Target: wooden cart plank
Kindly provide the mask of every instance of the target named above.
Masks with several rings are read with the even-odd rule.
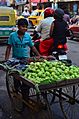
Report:
[[[16,79],[22,81],[27,85],[34,88],[35,86],[35,84],[28,79],[26,79],[22,76],[20,75],[16,72],[15,74],[15,72],[10,74],[11,75]]]
[[[61,81],[51,84],[40,85],[39,88],[41,90],[47,90],[60,88],[65,87],[71,85],[79,84],[79,78],[75,78],[77,79],[70,79]]]
[[[71,85],[79,84],[79,78],[75,78],[77,79],[70,79],[56,82],[56,83],[49,84],[45,84],[39,85],[38,86],[41,91],[47,90],[60,88],[65,87]],[[36,84],[31,81],[32,80],[26,79],[22,76],[16,73],[17,74],[14,73],[10,75],[14,76],[17,80],[20,80],[24,82],[25,84],[31,87],[35,88],[35,86]]]

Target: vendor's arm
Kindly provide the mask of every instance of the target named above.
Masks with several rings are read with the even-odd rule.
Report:
[[[5,60],[8,60],[10,55],[12,44],[12,34],[10,34],[10,37],[8,39],[7,48],[6,49],[5,56]]]
[[[38,56],[41,56],[37,49],[36,50],[35,46],[31,46],[33,47],[31,48],[34,53]]]
[[[37,56],[41,56],[37,49],[35,47],[30,35],[28,34],[29,39],[29,43],[28,44],[32,50]]]
[[[8,60],[10,55],[11,47],[11,45],[8,45],[6,49],[5,56],[5,60]]]

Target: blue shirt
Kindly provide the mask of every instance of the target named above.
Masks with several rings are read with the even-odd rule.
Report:
[[[30,57],[30,47],[34,46],[34,44],[31,39],[31,36],[26,32],[22,39],[20,39],[17,32],[13,32],[12,34],[11,32],[9,39],[8,40],[8,44],[12,45],[12,57],[17,58],[25,58]]]

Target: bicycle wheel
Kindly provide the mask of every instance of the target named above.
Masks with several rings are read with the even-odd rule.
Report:
[[[64,118],[67,119],[79,119],[79,85],[72,85],[74,86],[69,86],[65,88],[61,89],[59,103],[60,101],[60,106],[62,111],[64,115]]]
[[[22,96],[20,88],[18,88],[17,92],[14,85],[14,80],[13,76],[8,76],[10,75],[6,74],[6,85],[9,97],[10,97],[11,102],[13,109],[19,112],[23,111],[23,107]]]

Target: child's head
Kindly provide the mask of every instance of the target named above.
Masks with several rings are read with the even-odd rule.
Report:
[[[21,34],[24,34],[27,30],[28,25],[28,21],[26,19],[22,18],[20,19],[19,19],[17,24],[18,26],[18,28]]]
[[[25,24],[28,28],[28,22],[25,18],[21,18],[20,20],[19,18],[17,25],[20,26],[25,26]]]

